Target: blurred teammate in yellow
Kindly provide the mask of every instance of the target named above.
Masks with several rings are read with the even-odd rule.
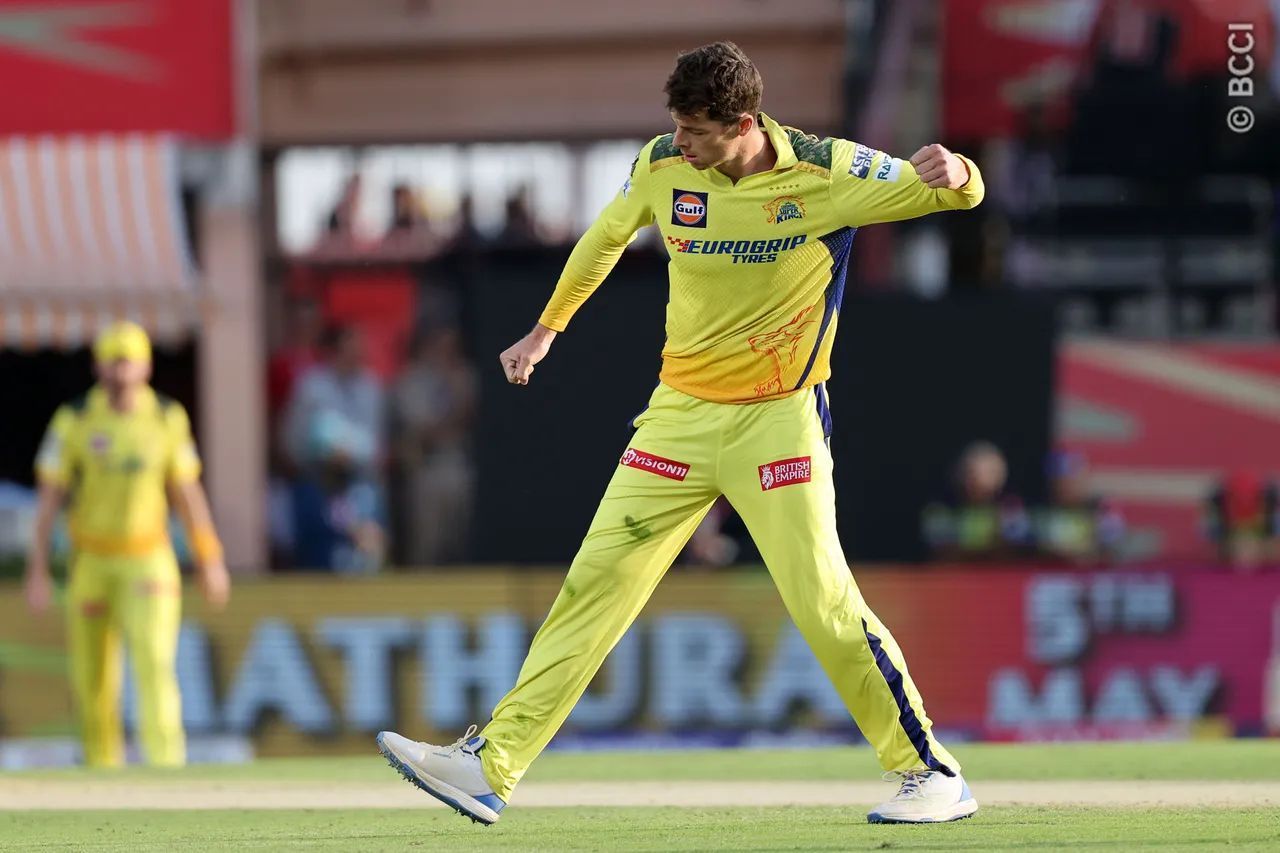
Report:
[[[150,388],[151,346],[145,331],[133,323],[119,323],[103,331],[94,344],[96,383],[88,393],[56,410],[35,461],[39,492],[34,535],[28,558],[25,582],[26,601],[34,612],[47,610],[52,594],[48,555],[50,537],[57,514],[66,502],[73,553],[69,576],[67,619],[72,686],[80,712],[86,765],[119,767],[125,759],[121,718],[121,639],[127,645],[137,688],[139,738],[145,760],[151,765],[178,766],[185,762],[185,743],[175,665],[181,606],[180,570],[167,532],[170,501],[186,525],[197,568],[197,581],[208,604],[221,608],[229,596],[229,579],[200,478],[201,467],[184,407]]]

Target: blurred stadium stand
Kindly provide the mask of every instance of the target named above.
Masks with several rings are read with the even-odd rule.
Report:
[[[1110,331],[1140,337],[1217,334],[1262,338],[1273,333],[1274,227],[1273,197],[1266,180],[1226,176],[1196,178],[1176,185],[1140,183],[1119,177],[1077,177],[1061,178],[1050,197],[1031,207],[1011,229],[1008,263],[1009,281],[1017,287],[1051,289],[1067,297],[1063,317],[1069,331]]]
[[[79,35],[101,49],[89,63],[17,47],[0,26],[0,77],[9,82],[0,130],[0,394],[8,401],[0,470],[0,573],[18,572],[30,517],[31,458],[53,407],[90,383],[88,340],[109,317],[134,316],[157,337],[155,385],[191,408],[230,562],[239,574],[301,568],[275,539],[296,470],[278,440],[289,394],[267,383],[313,367],[320,319],[364,332],[364,366],[385,387],[404,377],[410,341],[461,331],[462,374],[477,376],[478,400],[452,444],[475,505],[462,559],[407,561],[398,538],[416,508],[400,498],[411,475],[395,441],[377,475],[392,507],[385,576],[344,581],[286,576],[243,583],[231,615],[192,618],[180,656],[192,732],[236,732],[265,753],[363,749],[369,727],[407,723],[431,737],[488,710],[551,598],[658,372],[667,256],[643,233],[528,389],[509,389],[492,362],[536,317],[574,240],[615,192],[640,144],[671,126],[660,90],[676,52],[721,38],[735,39],[764,72],[766,111],[812,133],[846,135],[904,158],[933,140],[975,157],[988,181],[988,200],[971,214],[867,228],[857,236],[831,386],[841,534],[874,603],[912,647],[912,671],[929,684],[930,710],[964,735],[1005,739],[1280,731],[1278,652],[1260,640],[1272,624],[1280,643],[1280,521],[1266,487],[1280,475],[1280,343],[1276,343],[1280,124],[1275,3],[1258,0],[727,0],[718,3],[467,0],[137,0]],[[725,515],[743,570],[681,566],[617,656],[618,678],[589,692],[578,733],[687,726],[736,743],[791,722],[849,730],[792,633],[741,525]],[[1054,500],[1053,450],[1087,457],[1088,507],[1102,499],[1124,519],[1124,542],[1112,553],[1065,560],[1027,547],[965,563],[931,562],[922,509],[955,498],[957,460],[975,441],[996,444],[1008,469],[1002,487],[1033,515]],[[0,650],[0,721],[4,737],[68,728],[60,626],[28,620],[13,594],[0,601],[0,623],[17,627]],[[1226,129],[1226,25],[1253,22],[1257,127],[1245,135]],[[1260,555],[1229,576],[1231,537],[1262,539]],[[724,671],[684,669],[684,642],[729,663]],[[953,636],[985,638],[982,660]],[[661,716],[655,683],[674,684]],[[66,5],[30,0],[22,15]]]

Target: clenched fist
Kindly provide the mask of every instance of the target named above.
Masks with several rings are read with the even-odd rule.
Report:
[[[539,324],[527,335],[500,354],[500,362],[509,383],[520,385],[527,385],[534,368],[547,354],[556,332]]]
[[[934,143],[921,148],[910,158],[910,162],[921,180],[930,188],[960,189],[969,181],[969,171],[963,160],[941,145]]]

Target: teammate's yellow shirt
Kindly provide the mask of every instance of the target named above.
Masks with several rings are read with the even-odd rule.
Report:
[[[59,407],[48,428],[35,462],[38,479],[64,487],[69,493],[69,525],[73,545],[79,551],[107,555],[146,554],[168,542],[168,505],[165,484],[191,482],[200,476],[201,464],[192,438],[188,416],[181,404],[158,395],[149,387],[142,390],[136,409],[124,414],[111,409],[104,389],[95,386],[82,399]]]
[[[910,163],[847,140],[812,137],[760,114],[762,126],[778,155],[775,168],[734,181],[716,169],[696,170],[683,159],[669,134],[654,138],[640,152],[628,181],[577,244],[539,322],[562,332],[575,311],[601,283],[640,228],[656,222],[670,259],[670,290],[661,381],[689,395],[714,402],[744,403],[783,396],[826,380],[854,231],[861,225],[912,218],[940,210],[972,208],[983,199],[984,188],[978,168],[965,158],[971,178],[961,190],[930,189],[919,179]]]

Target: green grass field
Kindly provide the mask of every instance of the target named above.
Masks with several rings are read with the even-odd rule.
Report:
[[[1155,744],[1022,746],[971,745],[956,750],[983,808],[973,819],[943,826],[872,826],[865,823],[866,801],[839,806],[644,807],[520,807],[519,794],[498,825],[486,828],[413,798],[409,807],[229,810],[207,809],[76,809],[75,791],[126,786],[135,797],[190,788],[224,793],[239,786],[261,791],[329,788],[340,797],[344,788],[414,794],[374,753],[366,758],[264,760],[248,766],[207,766],[178,771],[48,771],[0,775],[0,810],[16,786],[64,799],[56,811],[0,811],[0,850],[408,850],[648,850],[659,851],[932,849],[937,850],[1087,849],[1098,850],[1165,849],[1169,850],[1280,849],[1280,740]],[[556,784],[659,782],[672,786],[723,781],[760,782],[762,791],[787,784],[875,779],[878,771],[869,749],[836,748],[820,750],[546,754],[524,780],[529,791],[555,789]],[[1097,791],[1141,789],[1145,783],[1245,783],[1255,800],[1239,804],[1119,807],[1003,804],[983,799],[983,784],[1006,791],[1019,783],[1084,782]]]

